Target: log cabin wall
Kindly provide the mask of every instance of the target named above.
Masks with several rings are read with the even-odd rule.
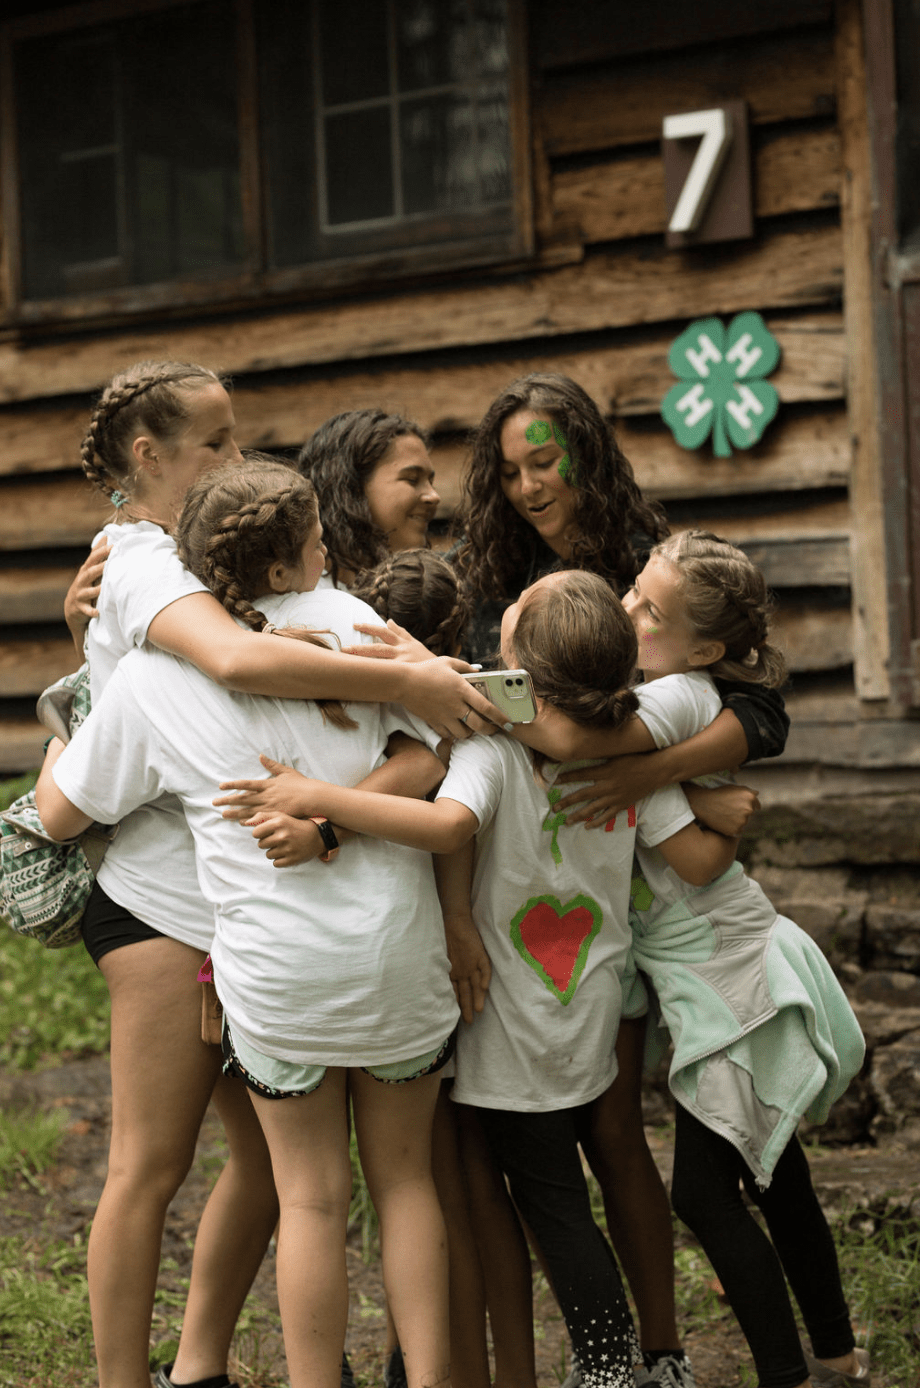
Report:
[[[99,330],[33,337],[10,330],[0,346],[0,766],[16,772],[38,764],[43,735],[31,711],[38,691],[76,662],[61,616],[61,598],[106,510],[77,471],[78,447],[93,393],[115,369],[146,356],[204,360],[232,374],[241,444],[290,451],[334,411],[374,404],[408,413],[433,431],[444,527],[456,503],[466,432],[508,380],[533,369],[555,369],[575,377],[608,412],[644,491],[664,502],[673,528],[700,523],[744,545],[765,571],[780,600],[777,628],[792,667],[794,732],[782,763],[865,777],[874,766],[889,785],[920,762],[916,729],[891,702],[883,677],[885,620],[876,517],[884,505],[870,441],[872,401],[859,295],[868,184],[859,0],[752,0],[745,6],[651,0],[643,8],[586,0],[561,5],[533,0],[523,10],[528,32],[534,252],[513,264],[363,292],[210,314],[198,307],[168,321],[135,317]],[[680,450],[659,415],[661,399],[672,384],[667,348],[690,319],[757,309],[783,348],[780,367],[771,378],[781,400],[779,415],[758,446],[725,460]],[[660,134],[664,114],[746,100],[750,118],[755,225],[754,239],[686,250],[667,250]]]

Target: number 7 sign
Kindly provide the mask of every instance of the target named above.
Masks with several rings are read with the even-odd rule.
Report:
[[[740,101],[709,109],[665,116],[663,122],[663,157],[667,214],[666,244],[675,247],[715,241],[746,238],[753,235],[750,165],[746,104]]]

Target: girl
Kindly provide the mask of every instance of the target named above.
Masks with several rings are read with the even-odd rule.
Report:
[[[188,1305],[176,1365],[158,1370],[161,1388],[211,1379],[222,1388],[234,1324],[278,1218],[266,1145],[241,1085],[219,1077],[219,1055],[200,1041],[200,991],[193,978],[211,946],[214,913],[201,896],[190,835],[178,803],[162,798],[126,818],[104,861],[83,924],[84,943],[105,977],[111,995],[113,1119],[109,1168],[88,1244],[88,1280],[101,1388],[149,1388],[149,1337],[165,1211],[192,1163],[199,1124],[212,1093],[228,1135],[230,1158],[207,1204],[197,1238]],[[487,702],[443,662],[421,667],[372,665],[300,642],[268,642],[237,624],[200,581],[181,566],[171,534],[188,487],[201,471],[240,460],[231,400],[221,379],[206,367],[182,362],[142,362],[117,374],[101,394],[82,446],[84,471],[115,506],[115,520],[104,529],[111,548],[98,600],[98,615],[85,631],[94,699],[99,697],[122,655],[147,642],[188,658],[222,685],[252,693],[406,699],[415,712],[462,738],[470,704],[488,712]],[[90,559],[73,585],[69,616],[84,638],[78,618],[96,562]],[[396,775],[407,791],[422,793],[431,786],[430,771],[410,783],[386,766],[376,775]],[[323,850],[317,827],[309,825],[312,853]],[[150,1037],[159,1039],[152,1065]]]
[[[347,1313],[345,1238],[350,1189],[345,1083],[350,1086],[363,1165],[380,1220],[385,1284],[403,1345],[410,1388],[449,1383],[445,1235],[429,1170],[430,1129],[438,1082],[458,1013],[451,988],[430,858],[421,853],[357,839],[340,854],[329,823],[318,820],[325,859],[279,874],[255,846],[244,854],[236,831],[212,811],[213,788],[229,764],[245,773],[265,746],[310,772],[358,780],[380,762],[389,733],[398,728],[414,736],[415,725],[374,705],[352,707],[254,698],[224,691],[186,663],[149,648],[125,656],[80,734],[41,777],[40,812],[51,833],[68,836],[89,817],[111,821],[163,792],[178,795],[195,837],[202,888],[217,920],[211,958],[225,1013],[225,1068],[247,1084],[268,1145],[281,1206],[278,1264],[279,1297],[292,1388],[338,1384]],[[312,487],[288,468],[259,462],[226,468],[191,487],[179,533],[182,556],[231,613],[256,630],[305,623],[346,639],[367,608],[343,593],[312,593],[326,559]],[[107,766],[105,786],[92,770]]]
[[[390,554],[427,545],[428,528],[440,502],[425,434],[416,423],[376,408],[345,412],[326,421],[302,448],[297,464],[316,488],[329,556],[323,583],[352,589],[357,578],[384,561]]]
[[[642,1362],[615,1262],[592,1216],[577,1144],[587,1125],[590,1102],[608,1087],[616,1072],[615,1043],[629,948],[626,905],[634,839],[661,846],[667,860],[702,885],[723,870],[734,844],[697,826],[682,793],[675,788],[658,797],[654,817],[644,803],[600,837],[569,827],[555,811],[557,768],[504,738],[489,744],[475,740],[453,750],[450,769],[435,804],[404,802],[316,783],[306,789],[315,809],[361,831],[446,854],[475,836],[474,914],[492,959],[492,981],[481,1016],[460,1034],[454,1099],[477,1107],[493,1150],[509,1179],[513,1197],[541,1247],[588,1386],[651,1383]],[[634,635],[622,607],[605,582],[595,575],[567,571],[540,580],[506,611],[501,625],[504,663],[529,669],[541,707],[548,703],[586,727],[621,724],[636,707],[635,696],[624,687],[635,661]],[[643,1005],[628,986],[624,992],[629,1009]]]
[[[694,888],[653,848],[637,843],[639,874],[633,884],[634,959],[651,980],[674,1045],[669,1084],[678,1103],[672,1204],[706,1250],[752,1349],[761,1388],[806,1388],[810,1381],[823,1384],[869,1384],[868,1355],[855,1347],[831,1234],[815,1195],[795,1128],[803,1114],[820,1123],[861,1066],[865,1046],[856,1019],[823,954],[809,937],[775,910],[738,864],[710,887]],[[741,551],[705,532],[689,531],[658,545],[624,601],[635,627],[643,676],[639,715],[658,744],[690,735],[717,715],[720,705],[713,676],[774,686],[785,678],[782,658],[768,640],[769,602],[763,578]],[[817,1357],[803,1355],[783,1273],[797,1297]],[[772,1244],[745,1206],[739,1188],[741,1181],[765,1217]],[[605,1099],[595,1111],[595,1132],[604,1133]]]
[[[352,593],[367,603],[385,621],[394,621],[404,628],[434,656],[457,655],[468,615],[468,606],[460,593],[455,572],[447,560],[429,549],[416,548],[395,553],[382,560],[376,568],[362,575],[351,588]]]

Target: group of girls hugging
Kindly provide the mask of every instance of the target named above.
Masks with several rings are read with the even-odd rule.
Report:
[[[225,1388],[233,1327],[276,1225],[279,1299],[291,1388],[333,1388],[348,1380],[346,1243],[352,1125],[378,1219],[389,1320],[385,1381],[390,1387],[535,1388],[530,1249],[543,1266],[572,1338],[572,1381],[588,1388],[693,1387],[676,1323],[670,1202],[644,1138],[641,1107],[642,1061],[674,1042],[669,1078],[677,1109],[672,1204],[706,1250],[749,1343],[761,1388],[870,1382],[866,1352],[856,1348],[833,1245],[795,1130],[801,1117],[820,1121],[861,1065],[864,1041],[841,989],[813,941],[774,909],[734,858],[753,799],[724,768],[781,751],[788,725],[778,691],[785,678],[762,576],[737,548],[699,530],[670,537],[592,401],[568,378],[544,373],[515,382],[493,403],[474,436],[453,551],[439,557],[426,544],[438,500],[425,433],[403,417],[362,409],[328,420],[292,463],[238,450],[227,384],[207,367],[147,361],[116,375],[99,398],[83,447],[83,467],[115,512],[67,597],[67,618],[90,667],[93,711],[69,743],[51,742],[35,795],[49,834],[69,839],[94,821],[121,826],[101,865],[81,931],[111,993],[112,1135],[108,1172],[89,1241],[88,1275],[100,1388],[150,1388],[149,1336],[166,1208],[188,1171],[203,1113],[212,1098],[226,1129],[229,1156],[201,1217],[177,1359],[156,1371],[156,1387]],[[538,712],[531,724],[509,724],[462,673],[498,656],[531,674]],[[199,977],[209,953],[224,1019],[220,1046],[202,1040]],[[593,1218],[582,1156],[600,1182],[610,1243]],[[808,1329],[809,1351],[800,1343],[786,1278]]]

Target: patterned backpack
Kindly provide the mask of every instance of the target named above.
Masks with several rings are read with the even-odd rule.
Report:
[[[36,807],[34,791],[29,791],[0,814],[0,909],[14,931],[37,939],[48,948],[59,948],[76,942],[80,937],[80,924],[103,854],[118,828],[94,824],[76,839],[62,844],[47,837]],[[57,735],[66,742],[84,719],[90,708],[88,665],[80,668],[43,692],[38,705],[39,718]]]

